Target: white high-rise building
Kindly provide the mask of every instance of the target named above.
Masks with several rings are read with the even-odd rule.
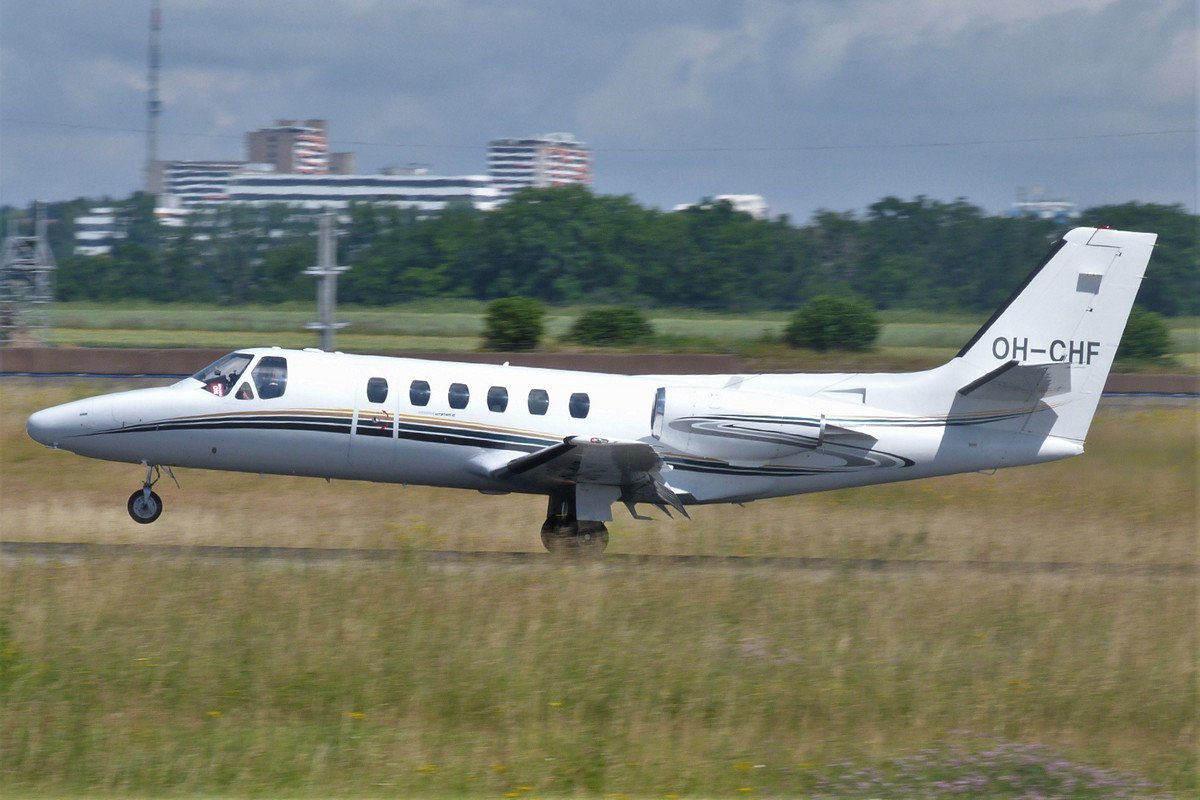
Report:
[[[165,163],[163,185],[165,195],[176,199],[177,203],[183,207],[194,208],[221,204],[228,199],[227,189],[232,177],[247,167],[244,161],[174,161]],[[166,207],[171,202],[163,202]]]
[[[502,196],[506,198],[519,189],[526,187],[544,187],[574,184],[591,184],[591,151],[569,133],[552,133],[534,137],[497,139],[490,142],[488,152],[488,172]]]
[[[414,208],[421,212],[437,212],[454,203],[468,203],[480,210],[491,210],[499,204],[501,197],[491,178],[481,175],[451,176],[433,175],[424,169],[388,174],[366,175],[311,175],[244,172],[233,177],[228,186],[228,202],[255,205],[285,204],[296,208],[337,210],[346,208],[352,203],[373,203]]]
[[[111,253],[114,242],[125,237],[118,229],[116,211],[113,207],[91,208],[88,214],[75,218],[75,254],[87,256],[106,255]]]

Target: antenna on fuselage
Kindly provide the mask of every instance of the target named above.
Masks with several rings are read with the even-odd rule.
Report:
[[[336,329],[346,327],[349,323],[338,323],[334,321],[337,291],[336,286],[337,275],[348,270],[347,266],[335,266],[336,240],[336,232],[333,224],[335,216],[331,213],[324,213],[319,218],[318,249],[318,265],[305,270],[304,274],[317,277],[317,301],[319,321],[306,324],[306,329],[320,331],[320,348],[328,352],[334,351],[334,338]]]

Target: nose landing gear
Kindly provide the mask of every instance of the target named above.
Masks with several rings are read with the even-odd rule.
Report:
[[[160,497],[152,490],[152,486],[161,478],[161,469],[156,465],[146,464],[146,476],[142,489],[136,491],[128,498],[127,509],[130,516],[138,524],[148,524],[157,520],[163,511],[163,503]],[[168,466],[166,470],[178,486],[178,482]]]
[[[576,519],[576,507],[574,491],[554,494],[549,497],[547,518],[541,529],[542,544],[551,554],[559,556],[599,557],[607,547],[609,536],[604,522],[580,520]]]
[[[147,486],[134,492],[129,498],[127,506],[130,517],[136,522],[143,524],[153,523],[162,513],[163,505],[160,497]]]

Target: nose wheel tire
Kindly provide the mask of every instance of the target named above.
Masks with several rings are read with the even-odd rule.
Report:
[[[130,496],[127,506],[130,517],[136,522],[142,524],[149,524],[158,519],[162,512],[163,506],[161,499],[155,492],[151,491],[147,494],[144,489],[139,489]]]

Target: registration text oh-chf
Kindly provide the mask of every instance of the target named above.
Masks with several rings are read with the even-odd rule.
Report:
[[[992,348],[994,357],[999,360],[1009,360],[1026,361],[1032,359],[1047,359],[1052,362],[1066,362],[1083,365],[1090,364],[1099,353],[1100,345],[1099,341],[1053,340],[1045,347],[1033,347],[1027,337],[998,337],[993,341]]]

